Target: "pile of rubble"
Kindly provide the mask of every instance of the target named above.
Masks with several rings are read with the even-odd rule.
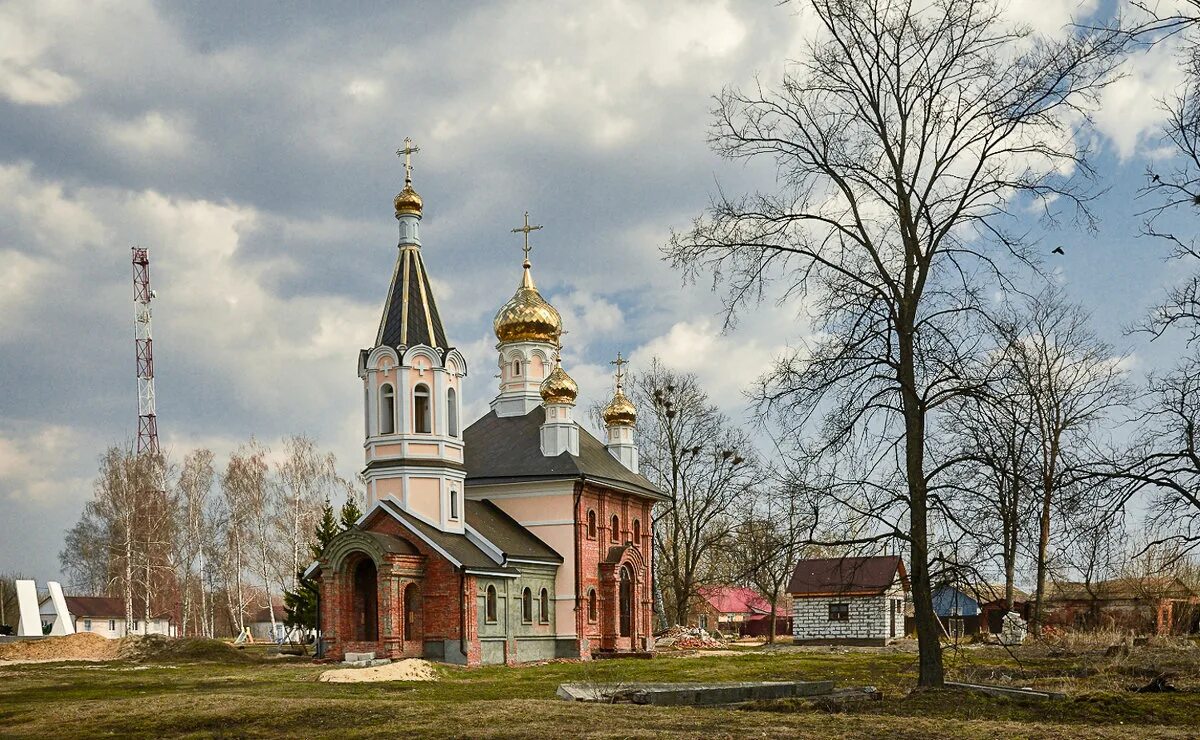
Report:
[[[710,633],[703,629],[696,627],[673,626],[656,637],[655,648],[661,650],[665,649],[684,650],[723,648],[725,638],[718,632]]]

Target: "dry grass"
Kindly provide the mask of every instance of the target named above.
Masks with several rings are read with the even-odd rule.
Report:
[[[769,653],[576,663],[553,663],[531,667],[437,668],[439,681],[419,683],[333,684],[317,682],[323,666],[269,662],[193,662],[175,659],[168,663],[44,664],[0,668],[0,737],[87,737],[110,734],[132,737],[430,736],[443,737],[889,737],[1194,737],[1200,709],[1200,681],[1196,681],[1196,649],[1134,649],[1130,655],[1107,659],[1098,650],[1051,657],[1047,648],[1021,649],[1019,663],[997,648],[976,648],[948,656],[953,677],[962,679],[991,674],[1042,686],[1066,681],[1072,697],[1053,703],[1008,700],[955,692],[911,692],[916,655],[898,651],[822,651],[790,648]],[[841,686],[872,684],[883,689],[885,700],[843,706],[777,702],[746,708],[672,708],[574,704],[554,699],[554,689],[563,682],[703,681],[835,678]],[[1160,665],[1175,665],[1185,676],[1178,694],[1134,694],[1119,686],[1136,672]]]

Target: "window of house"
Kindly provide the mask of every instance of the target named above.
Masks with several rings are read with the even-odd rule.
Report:
[[[526,623],[532,623],[533,619],[533,602],[531,588],[525,587],[522,593],[522,620]]]
[[[589,539],[595,539],[597,535],[597,521],[596,512],[593,510],[589,510],[587,516],[587,535]]]
[[[520,376],[522,371],[522,363],[520,359],[515,359],[513,362],[513,369],[512,371],[514,376]]]
[[[111,631],[115,631],[116,629],[115,619],[110,619],[108,625],[108,630]]]
[[[90,632],[92,628],[92,621],[89,619],[84,619],[84,630]]]
[[[447,392],[447,412],[448,434],[452,437],[459,437],[458,422],[457,394],[455,389],[451,388]]]
[[[497,593],[494,585],[488,585],[486,592],[485,605],[485,621],[489,623],[495,623],[497,620]]]
[[[596,622],[598,617],[597,596],[594,588],[589,590],[588,595],[588,618],[590,622]]]
[[[965,633],[965,624],[964,619],[960,616],[953,616],[948,619],[948,634],[951,638],[958,639],[963,637]]]
[[[708,620],[708,614],[700,614],[699,617],[698,624],[701,629],[707,630],[709,625]]]
[[[548,624],[550,620],[549,617],[550,605],[548,591],[547,589],[543,588],[540,593],[539,614],[539,621],[544,624]]]
[[[451,490],[449,498],[450,498],[450,508],[449,519],[459,519],[459,497],[457,491]]]
[[[828,605],[828,621],[849,621],[849,603],[832,603]]]
[[[380,401],[379,434],[393,434],[395,431],[395,394],[392,384],[383,384],[380,389],[381,396]]]
[[[640,520],[636,519],[633,522],[633,541],[634,545],[640,547],[641,533],[641,529]]]
[[[414,390],[414,432],[427,434],[432,432],[432,425],[430,401],[430,392],[428,386],[424,384],[418,384]]]
[[[138,620],[134,620],[132,624],[132,631],[137,632],[139,629],[139,622]]]
[[[619,542],[620,532],[620,523],[618,515],[613,514],[611,521],[611,527],[610,538],[612,542]]]

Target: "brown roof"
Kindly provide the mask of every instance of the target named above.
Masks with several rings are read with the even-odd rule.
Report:
[[[988,603],[1005,599],[1006,587],[1004,583],[990,583],[983,582],[967,585],[964,590],[969,595],[973,596],[981,604]],[[1013,597],[1015,602],[1027,602],[1030,597],[1028,593],[1014,586]]]
[[[1124,578],[1101,581],[1090,584],[1079,582],[1064,582],[1053,585],[1047,597],[1049,600],[1066,601],[1089,601],[1093,599],[1155,599],[1160,598],[1189,599],[1197,595],[1188,587],[1178,577],[1162,577]]]
[[[77,618],[117,618],[124,619],[126,614],[124,599],[120,597],[66,596],[65,600],[68,613]],[[145,612],[144,603],[135,599],[133,605],[133,615],[135,619],[143,617]],[[162,618],[169,617],[169,613],[161,611],[153,614],[153,618]]]
[[[843,594],[866,595],[882,594],[890,588],[899,576],[904,589],[908,590],[908,580],[902,561],[898,556],[818,558],[801,560],[793,572],[787,591],[791,596],[810,596]]]

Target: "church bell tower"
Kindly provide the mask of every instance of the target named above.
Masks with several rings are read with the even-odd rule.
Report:
[[[423,212],[423,200],[412,186],[412,155],[420,150],[406,137],[404,147],[397,152],[405,161],[405,186],[393,201],[399,228],[398,252],[374,347],[360,351],[359,371],[364,393],[366,478],[368,506],[390,497],[411,514],[444,531],[463,533],[465,474],[461,418],[462,388],[467,369],[463,356],[447,342],[423,259],[419,227]]]

